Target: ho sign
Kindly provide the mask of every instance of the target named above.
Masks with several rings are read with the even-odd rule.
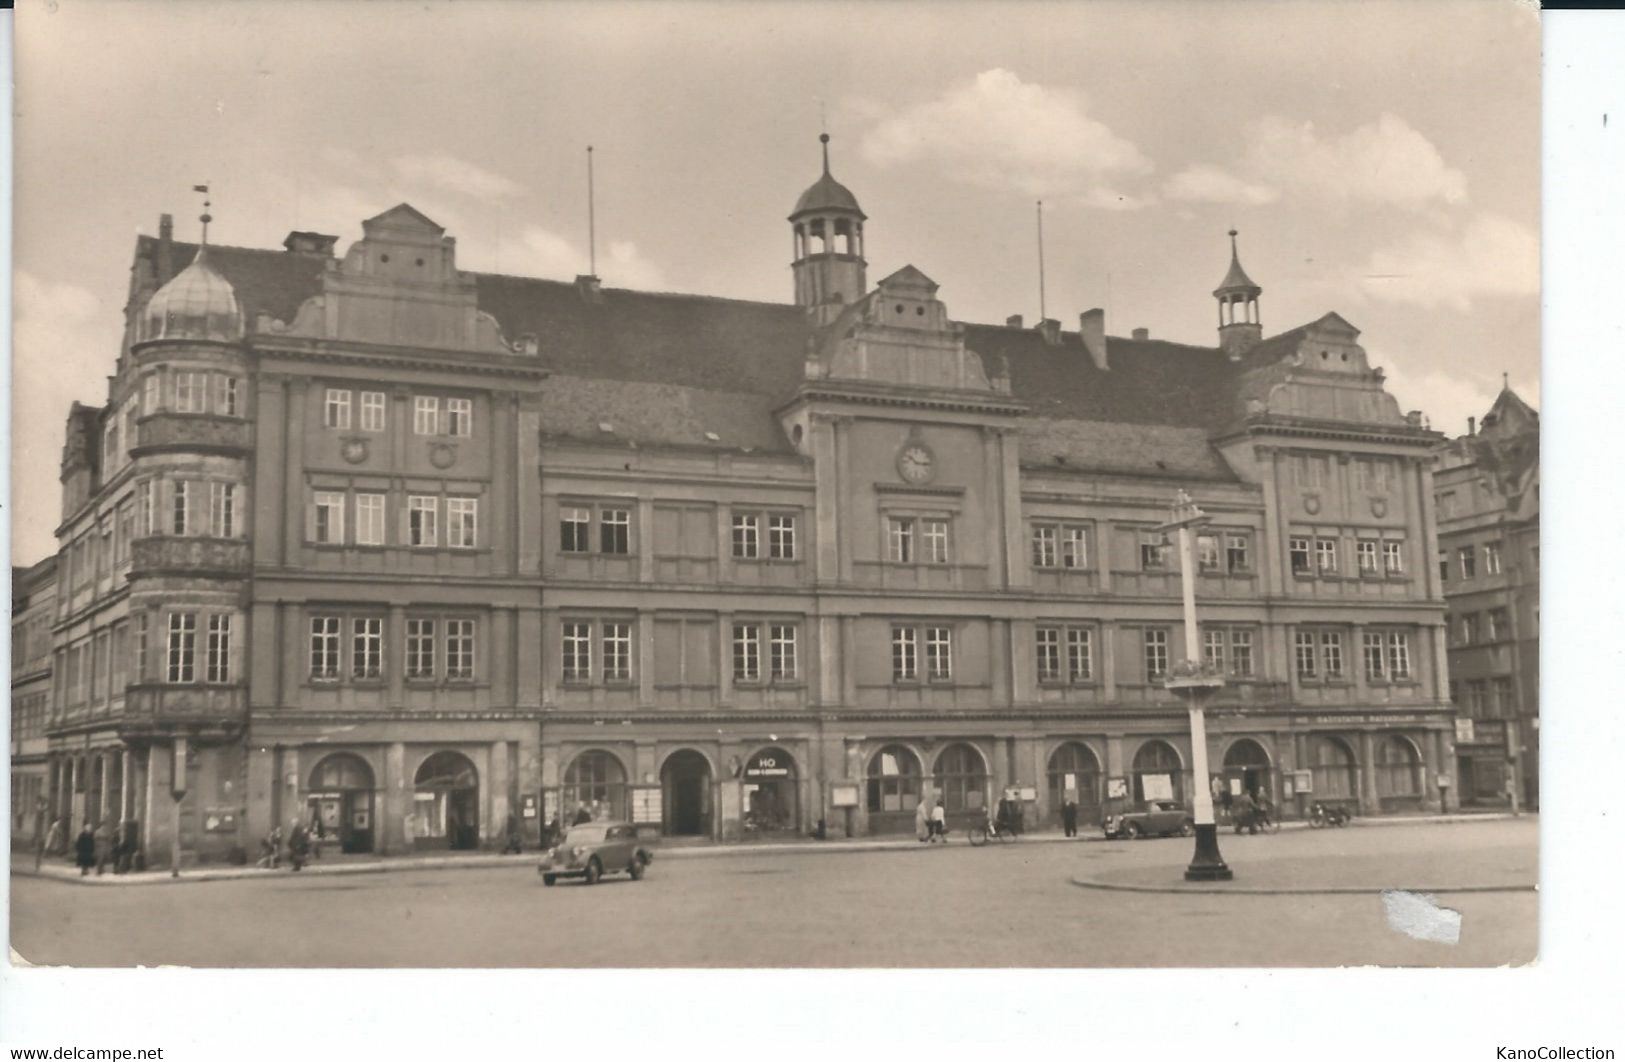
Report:
[[[788,777],[790,770],[788,758],[782,765],[779,758],[781,754],[764,752],[758,754],[751,759],[747,765],[744,772],[745,776],[751,778],[767,778]]]

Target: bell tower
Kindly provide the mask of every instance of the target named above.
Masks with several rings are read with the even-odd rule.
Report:
[[[823,172],[820,178],[800,196],[789,219],[793,230],[793,272],[796,304],[806,309],[819,326],[832,322],[845,306],[862,298],[866,292],[866,264],[863,254],[863,224],[866,218],[853,194],[830,175],[828,133],[820,135],[823,152]]]
[[[1218,303],[1219,317],[1219,346],[1233,359],[1237,359],[1261,340],[1262,328],[1259,313],[1258,300],[1262,289],[1247,276],[1240,263],[1236,245],[1237,230],[1231,229],[1228,234],[1231,241],[1232,257],[1229,269],[1220,285],[1212,292]]]

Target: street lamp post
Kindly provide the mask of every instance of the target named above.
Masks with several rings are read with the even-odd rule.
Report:
[[[1196,549],[1194,528],[1208,522],[1211,518],[1195,505],[1187,492],[1179,490],[1168,521],[1158,529],[1164,533],[1177,529],[1179,542],[1186,660],[1171,670],[1165,687],[1187,698],[1192,751],[1195,848],[1192,860],[1184,874],[1187,881],[1229,880],[1234,876],[1219,852],[1216,826],[1209,782],[1203,699],[1224,685],[1223,675],[1204,666],[1200,656],[1200,643],[1195,606]]]

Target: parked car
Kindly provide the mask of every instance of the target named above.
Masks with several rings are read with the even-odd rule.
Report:
[[[591,822],[570,827],[563,839],[543,854],[537,869],[545,886],[553,886],[560,877],[582,878],[587,884],[596,884],[604,874],[625,872],[634,880],[641,880],[653,855],[648,849],[639,844],[635,826],[622,822]]]
[[[1147,802],[1135,810],[1107,816],[1103,824],[1105,837],[1134,840],[1144,836],[1191,835],[1194,830],[1194,819],[1188,810],[1174,801],[1157,800]]]

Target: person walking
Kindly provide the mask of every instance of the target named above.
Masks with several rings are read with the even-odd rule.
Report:
[[[932,831],[930,823],[930,809],[925,801],[919,801],[916,805],[915,824],[917,839],[923,843],[929,841],[932,835]]]
[[[583,802],[579,802],[571,823],[572,826],[580,825],[591,822],[593,818],[592,812],[588,810],[587,805]]]
[[[1064,835],[1069,838],[1076,837],[1077,830],[1078,807],[1074,800],[1069,797],[1064,800],[1062,808],[1062,815],[1064,831]]]
[[[294,818],[291,824],[288,839],[289,861],[294,871],[300,871],[307,857],[309,848],[309,836],[299,818]]]
[[[946,844],[946,814],[943,801],[939,798],[931,812],[931,834],[934,841],[939,840]]]
[[[113,860],[114,829],[110,820],[105,818],[96,826],[94,833],[96,848],[96,876],[102,876],[108,863]]]
[[[87,876],[90,870],[96,863],[96,838],[91,824],[87,819],[75,842],[76,862],[80,869],[81,876]]]
[[[507,816],[505,824],[505,843],[501,854],[521,854],[521,830],[518,816],[510,811]]]
[[[66,820],[59,815],[51,824],[48,831],[45,848],[46,854],[57,855],[64,851],[66,843]]]

